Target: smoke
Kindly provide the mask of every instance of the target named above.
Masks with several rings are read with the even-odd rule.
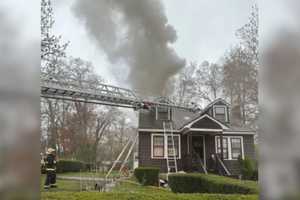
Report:
[[[126,64],[129,70],[127,79],[133,88],[149,95],[161,95],[169,78],[178,72],[185,64],[185,60],[178,57],[171,44],[175,42],[177,38],[176,32],[173,27],[169,24],[160,0],[107,0],[77,0],[73,8],[74,12],[79,19],[83,21],[90,34],[96,41],[98,46],[106,53],[109,60],[112,64]],[[121,70],[119,74],[125,74]]]
[[[261,132],[259,136],[261,145],[259,146],[260,156],[259,168],[260,168],[261,199],[273,200],[290,199],[299,199],[300,195],[299,191],[300,185],[300,147],[299,149],[300,138],[299,131],[300,111],[299,107],[300,97],[300,67],[300,28],[299,13],[300,5],[298,0],[283,0],[277,1],[275,5],[272,0],[268,0],[261,3],[263,12],[262,27],[268,27],[268,29],[263,29],[261,36],[261,41],[266,41],[262,47],[260,78],[260,102],[262,113],[261,118]],[[273,13],[279,10],[281,14],[275,18]]]
[[[39,143],[40,139],[39,130],[39,119],[40,115],[39,106],[39,87],[40,45],[39,38],[40,34],[39,21],[39,2],[29,3],[29,1],[23,2],[16,0],[0,1],[0,25],[1,23],[0,35],[0,111],[0,199],[20,199],[29,200],[40,199],[39,192],[40,183],[39,156]],[[24,8],[25,4],[33,10],[23,9],[21,13],[19,7]],[[31,26],[29,31],[28,25],[37,25],[37,27]],[[21,165],[15,163],[22,163]]]

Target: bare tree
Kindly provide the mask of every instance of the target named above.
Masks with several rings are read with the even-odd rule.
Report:
[[[206,96],[204,96],[206,100],[211,101],[217,98],[222,96],[223,85],[222,84],[223,77],[222,70],[222,66],[219,65],[214,63],[210,63],[206,61],[204,61],[199,67],[197,71],[197,82],[200,87],[205,95]]]
[[[258,114],[258,67],[259,63],[258,56],[258,10],[257,5],[254,5],[249,20],[250,21],[237,31],[237,36],[241,39],[241,43],[236,47],[230,50],[228,54],[225,58],[223,69],[224,78],[223,82],[225,87],[225,92],[227,96],[231,99],[231,103],[233,108],[233,118],[236,118],[236,123],[246,125],[252,126],[256,128],[256,122]]]
[[[43,77],[52,78],[52,79],[56,77],[60,72],[61,68],[60,62],[63,57],[65,57],[65,51],[68,45],[68,43],[62,43],[61,40],[61,36],[57,36],[52,33],[52,28],[54,23],[55,23],[53,15],[53,11],[52,2],[51,0],[41,0],[41,69],[42,75]]]

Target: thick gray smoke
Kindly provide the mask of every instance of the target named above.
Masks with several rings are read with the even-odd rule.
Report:
[[[77,0],[74,7],[74,12],[85,24],[92,37],[96,39],[98,46],[104,50],[110,62],[114,64],[125,63],[129,68],[128,80],[132,87],[146,94],[157,95],[161,95],[168,79],[185,65],[185,60],[178,57],[174,50],[170,45],[177,40],[176,32],[173,27],[169,25],[163,6],[159,0]]]

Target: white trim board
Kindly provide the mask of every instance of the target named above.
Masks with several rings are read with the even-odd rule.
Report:
[[[246,132],[232,131],[233,132],[228,131],[224,131],[223,134],[230,135],[230,134],[235,135],[254,135],[257,133],[253,132],[248,132],[244,131]]]
[[[224,131],[221,129],[200,129],[194,128],[190,128],[185,132],[186,133],[182,132],[182,129],[178,130],[172,130],[174,132],[178,133],[187,134],[189,130],[190,131],[199,131],[216,132],[223,132],[224,135],[231,135],[229,134],[236,135],[253,135],[257,134],[255,132],[247,131]],[[162,129],[138,129],[139,132],[162,132],[163,134],[164,130]],[[169,131],[171,131],[170,130],[166,130]]]
[[[193,131],[206,132],[221,132],[224,130],[222,129],[212,129],[198,128],[190,128],[189,131]]]
[[[164,129],[138,129],[139,132],[164,132]],[[166,129],[167,132],[171,132],[170,131],[178,133],[179,132],[181,131],[179,130],[170,130]]]
[[[212,117],[207,114],[205,114],[203,115],[197,119],[194,120],[184,127],[192,128],[191,127],[192,125],[197,122],[206,117],[213,121],[222,127],[222,129],[226,130],[230,128],[226,126]]]

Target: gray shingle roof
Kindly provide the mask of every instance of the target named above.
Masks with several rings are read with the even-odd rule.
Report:
[[[207,105],[202,111],[194,112],[189,111],[180,109],[174,109],[173,107],[172,114],[172,118],[174,125],[173,124],[173,129],[179,130],[189,123],[203,115],[208,109],[209,108],[217,102],[221,100],[224,102],[228,105],[224,100],[220,99],[216,99],[216,100]],[[162,123],[159,121],[155,120],[155,110],[153,109],[149,111],[145,111],[141,110],[139,114],[139,128],[142,129],[162,129]],[[226,130],[226,132],[253,132],[255,131],[248,128],[242,127],[229,126],[229,129]]]

